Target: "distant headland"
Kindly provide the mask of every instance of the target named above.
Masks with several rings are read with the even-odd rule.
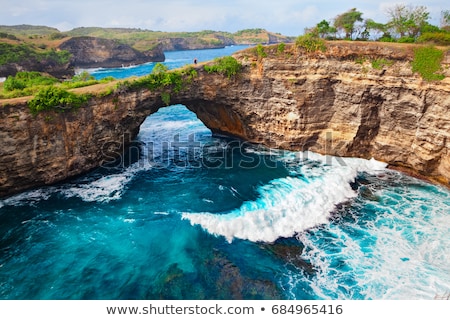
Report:
[[[11,52],[11,55],[3,56],[0,62],[0,78],[15,74],[20,71],[36,71],[48,73],[58,78],[69,78],[73,76],[76,68],[114,67],[151,62],[160,62],[165,60],[164,51],[222,48],[229,45],[248,44],[269,44],[294,42],[294,38],[281,35],[262,29],[247,29],[232,33],[216,31],[186,32],[169,32],[153,31],[131,28],[115,28],[81,27],[63,33],[57,29],[45,26],[18,25],[14,26],[0,26],[0,47],[3,52]]]

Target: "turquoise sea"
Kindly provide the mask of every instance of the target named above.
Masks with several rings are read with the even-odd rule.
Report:
[[[450,296],[450,191],[387,169],[383,163],[372,160],[323,156],[312,153],[289,152],[213,135],[195,116],[181,104],[164,108],[147,118],[129,151],[115,163],[64,183],[32,190],[0,200],[0,299],[438,299]],[[230,54],[243,47],[236,46],[224,49],[166,52],[166,64],[171,68],[191,63],[194,58],[203,61]],[[150,73],[154,63],[126,68],[89,70],[97,78],[112,76],[119,78]]]

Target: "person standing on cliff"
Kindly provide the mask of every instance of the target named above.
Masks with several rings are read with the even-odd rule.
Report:
[[[196,65],[198,61],[197,58],[194,58],[194,64]]]

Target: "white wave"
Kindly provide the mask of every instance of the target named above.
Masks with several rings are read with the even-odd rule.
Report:
[[[163,62],[168,63],[179,62],[188,61],[192,61],[192,59],[184,58],[180,58],[176,59],[165,59],[165,61]]]
[[[315,294],[324,299],[353,299],[360,295],[368,299],[433,299],[450,293],[450,268],[448,262],[450,258],[450,239],[448,235],[450,231],[450,196],[448,192],[438,195],[432,195],[420,189],[404,188],[397,190],[382,190],[378,194],[384,201],[370,204],[376,207],[377,214],[375,220],[361,226],[354,222],[346,224],[344,229],[339,225],[328,225],[323,232],[303,233],[298,235],[299,240],[305,247],[301,258],[313,264],[317,272],[309,284]],[[349,279],[353,282],[352,286],[343,290],[348,284]],[[342,261],[346,266],[337,265],[335,261]],[[340,248],[335,250],[329,248]]]
[[[168,212],[156,211],[154,212],[153,213],[153,214],[158,215],[163,215],[166,216],[171,214]]]
[[[86,184],[82,184],[65,189],[60,191],[67,197],[79,197],[83,200],[88,202],[92,202],[96,201],[101,202],[108,202],[112,200],[116,200],[120,199],[127,183],[134,177],[126,172],[121,174],[108,175],[92,182]]]
[[[0,200],[0,209],[4,206],[13,206],[28,205],[49,199],[56,189],[53,187],[48,187],[44,188],[41,188],[23,192],[19,194]]]
[[[192,225],[199,225],[212,234],[224,236],[230,243],[234,238],[245,239],[252,241],[272,242],[281,237],[290,237],[298,233],[321,224],[327,223],[331,213],[336,205],[356,196],[350,185],[359,171],[371,171],[384,169],[386,165],[375,160],[347,159],[346,166],[337,165],[316,167],[317,175],[308,175],[309,179],[301,179],[290,177],[276,179],[258,189],[259,195],[258,200],[245,202],[241,207],[226,214],[198,213],[182,213],[182,218],[190,221]],[[312,155],[315,160],[322,161],[324,156]]]
[[[78,75],[83,73],[84,72],[88,72],[90,74],[97,72],[107,71],[107,69],[99,67],[100,68],[79,68],[75,69],[75,74]]]

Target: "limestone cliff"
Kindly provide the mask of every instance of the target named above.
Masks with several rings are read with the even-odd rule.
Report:
[[[310,54],[292,47],[283,54],[278,53],[275,46],[266,58],[258,59],[247,51],[236,55],[244,64],[247,71],[237,79],[226,84],[222,81],[204,83],[202,96],[206,97],[205,102],[188,105],[208,127],[214,131],[234,135],[256,143],[261,143],[271,147],[295,150],[310,150],[324,154],[369,158],[373,157],[395,167],[402,168],[450,186],[450,51],[446,53],[442,68],[447,77],[443,81],[430,83],[423,80],[419,75],[412,72],[411,63],[413,56],[412,47],[371,43],[334,43],[328,43],[326,52]],[[380,68],[374,68],[371,62],[383,59],[388,63]],[[216,101],[215,108],[211,107],[210,101]]]
[[[114,40],[91,37],[74,37],[60,44],[59,49],[69,51],[72,55],[71,63],[74,67],[83,68],[89,68],[102,67],[109,68],[140,64],[148,62],[160,62],[165,60],[165,56],[161,46],[157,46],[153,51],[141,52],[129,46]]]
[[[291,45],[281,54],[276,47],[266,49],[269,56],[258,59],[251,49],[235,55],[242,62],[244,69],[237,77],[229,79],[223,75],[206,73],[201,65],[197,66],[198,77],[180,92],[171,94],[171,104],[182,103],[195,113],[213,132],[236,136],[249,141],[273,147],[294,150],[311,150],[321,153],[341,156],[372,157],[400,168],[404,168],[448,186],[450,181],[450,93],[449,72],[450,58],[448,52],[444,62],[444,71],[447,77],[443,81],[427,83],[411,71],[412,52],[409,46],[395,46],[383,44],[329,43],[326,52],[309,54]],[[124,145],[130,142],[147,116],[164,106],[160,93],[141,88],[94,98],[76,112],[39,114],[36,118],[29,114],[26,104],[26,98],[3,102],[0,108],[0,139],[2,146],[0,150],[0,197],[28,188],[57,182],[88,171],[119,155]],[[389,59],[390,63],[375,69],[370,62],[380,58]],[[98,90],[94,87],[83,90]]]

